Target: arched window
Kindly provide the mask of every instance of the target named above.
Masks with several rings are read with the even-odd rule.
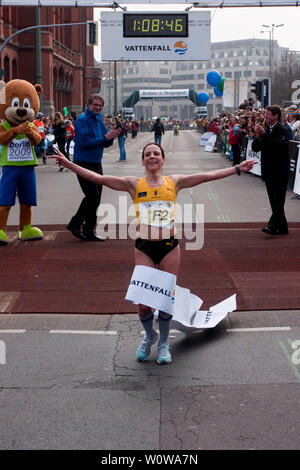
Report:
[[[13,59],[12,64],[12,79],[16,79],[18,75],[17,70],[17,63],[16,59]]]
[[[9,64],[9,60],[8,56],[5,56],[4,61],[4,81],[6,82],[10,81],[10,75]]]
[[[53,69],[53,87],[56,88],[57,84],[57,69],[55,66]]]
[[[58,79],[60,86],[64,85],[65,80],[65,76],[64,71],[62,66],[60,66],[59,69],[58,76],[59,74]]]

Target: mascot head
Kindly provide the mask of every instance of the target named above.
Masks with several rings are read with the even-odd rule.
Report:
[[[6,83],[0,80],[0,118],[6,120],[11,124],[16,126],[26,121],[33,121],[39,110],[40,104],[38,95],[42,93],[43,89],[41,85],[37,84],[33,86],[32,84],[24,80],[15,79]]]

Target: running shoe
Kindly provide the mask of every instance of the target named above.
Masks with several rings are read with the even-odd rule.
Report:
[[[167,344],[163,344],[158,347],[158,354],[157,363],[160,364],[167,364],[173,361],[170,353],[169,350],[169,345]]]
[[[154,331],[152,336],[149,339],[149,337],[145,335],[138,349],[137,348],[136,356],[137,360],[142,361],[144,361],[150,356],[151,350],[152,345],[156,342],[158,338],[158,334]]]

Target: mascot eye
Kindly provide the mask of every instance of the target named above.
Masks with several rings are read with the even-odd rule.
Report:
[[[19,107],[19,98],[16,97],[12,99],[11,106],[14,107]]]
[[[25,108],[29,108],[30,106],[30,102],[28,98],[25,98],[23,101],[23,107]]]

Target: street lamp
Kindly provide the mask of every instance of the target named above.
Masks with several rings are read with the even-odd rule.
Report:
[[[272,43],[271,34],[271,30],[267,31],[263,30],[260,32],[263,33],[268,32],[269,34],[269,78],[271,78],[272,72],[272,65],[271,61],[272,53]]]
[[[269,29],[270,45],[270,68],[269,66],[270,74],[270,78],[273,78],[274,60],[274,32],[275,28],[281,27],[285,25],[284,24],[280,24],[276,25],[277,24],[267,25],[263,24],[262,26]]]

